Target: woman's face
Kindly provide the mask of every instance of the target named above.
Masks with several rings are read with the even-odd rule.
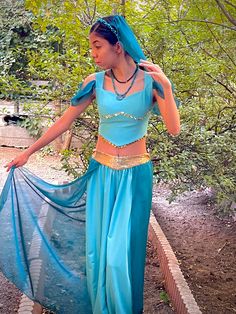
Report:
[[[107,69],[111,68],[115,65],[117,61],[118,53],[119,48],[115,45],[111,45],[107,40],[103,38],[98,36],[95,32],[93,32],[89,35],[89,39],[91,51],[91,55],[97,65],[103,69]]]

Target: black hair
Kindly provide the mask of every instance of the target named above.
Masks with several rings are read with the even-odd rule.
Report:
[[[108,26],[103,23],[99,21],[96,21],[92,26],[90,30],[90,34],[94,32],[100,37],[101,37],[107,40],[111,45],[115,45],[118,41],[117,35],[115,33],[117,31],[114,26],[111,26],[112,29],[114,29],[114,32]],[[101,18],[106,21],[108,24],[113,20],[114,16],[109,16]]]

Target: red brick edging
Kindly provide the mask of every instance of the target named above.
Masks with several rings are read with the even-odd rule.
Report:
[[[156,219],[153,213],[151,213],[149,227],[149,232],[148,236],[157,252],[161,271],[164,278],[164,284],[167,292],[171,300],[171,302],[177,314],[200,314],[202,313],[199,308],[184,277],[182,273],[177,259],[169,243]]]

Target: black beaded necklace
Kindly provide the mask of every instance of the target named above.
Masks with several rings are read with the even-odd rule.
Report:
[[[111,68],[111,73],[115,80],[120,83],[124,84],[131,80],[135,75],[138,70],[138,65],[136,65],[136,68],[134,72],[130,78],[129,78],[125,81],[121,81],[117,79],[112,69]]]
[[[118,92],[115,84],[115,79],[113,75],[111,75],[112,84],[116,95],[116,99],[119,100],[123,100],[126,96],[132,87],[134,83],[137,76],[138,71],[135,71],[130,85],[126,91],[122,94]]]

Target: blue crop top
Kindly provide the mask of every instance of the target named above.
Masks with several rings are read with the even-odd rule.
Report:
[[[115,92],[109,91],[104,89],[104,81],[105,71],[96,73],[96,79],[91,81],[82,88],[82,83],[79,87],[79,90],[71,100],[71,105],[75,107],[91,96],[95,88],[96,91],[96,96],[100,121],[99,122],[99,127],[98,131],[101,136],[116,146],[122,146],[136,141],[146,135],[147,131],[148,123],[151,113],[159,115],[160,113],[156,103],[153,104],[153,89],[156,89],[159,95],[164,98],[163,88],[160,84],[153,80],[151,76],[144,72],[144,88],[140,91],[134,92],[133,94],[127,95],[123,100],[117,100]],[[177,107],[179,106],[179,102],[175,98]],[[173,85],[172,88],[174,90]]]
[[[96,73],[96,96],[100,120],[98,132],[104,138],[116,146],[122,146],[136,141],[146,135],[148,123],[151,112],[153,95],[152,90],[152,78],[144,72],[144,88],[140,91],[134,92],[133,94],[127,95],[123,100],[117,100],[114,92],[103,89],[105,72],[103,71]]]

